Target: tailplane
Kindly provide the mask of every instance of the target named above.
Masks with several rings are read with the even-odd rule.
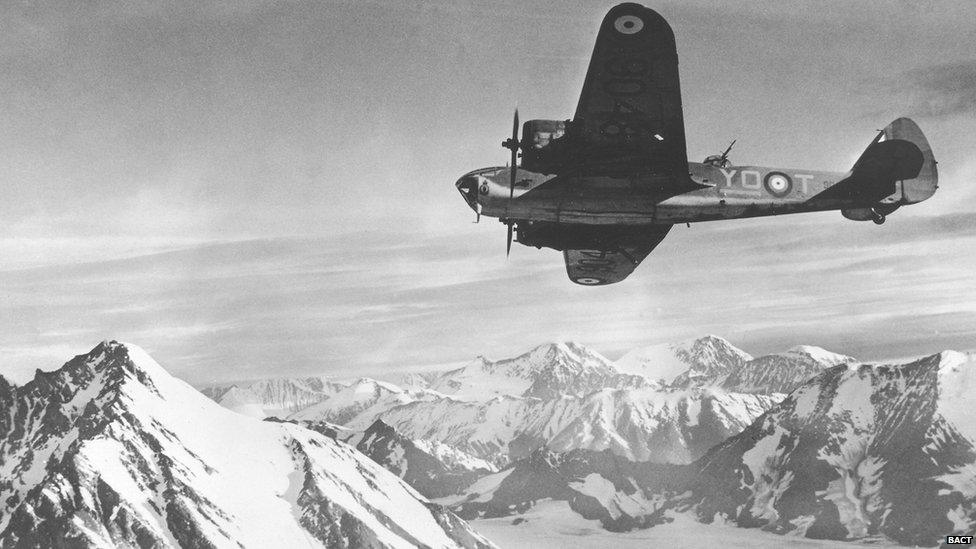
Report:
[[[846,218],[861,221],[871,220],[879,224],[884,222],[885,216],[893,212],[901,206],[921,202],[931,197],[936,192],[938,179],[936,164],[930,145],[918,126],[910,118],[899,118],[884,128],[862,154],[845,180],[827,192],[863,203],[864,207],[844,209],[842,213]]]

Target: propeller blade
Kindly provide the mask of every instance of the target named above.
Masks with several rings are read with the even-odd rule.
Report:
[[[513,239],[513,222],[508,221],[507,226],[507,240],[506,257],[509,257]]]
[[[518,108],[516,107],[514,112],[513,129],[513,140],[517,143],[518,139],[519,123],[519,117]]]
[[[512,200],[514,195],[514,189],[516,181],[517,171],[517,167],[513,164],[511,168],[510,175],[510,200]],[[514,152],[513,155],[514,157]]]
[[[519,130],[519,116],[518,109],[517,106],[514,113],[513,126],[513,131],[510,143],[511,155],[510,194],[510,201],[514,195],[514,188],[516,179],[517,161],[517,153],[519,146],[518,134]]]
[[[510,172],[510,192],[509,201],[506,205],[507,240],[506,247],[506,258],[510,255],[513,238],[514,223],[508,216],[509,206],[514,197],[514,190],[516,182],[517,172],[517,156],[520,145],[519,140],[519,115],[517,106],[514,112],[513,122],[512,137],[504,142],[503,146],[510,149],[511,153]]]

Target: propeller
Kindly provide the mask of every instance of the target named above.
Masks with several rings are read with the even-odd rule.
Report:
[[[509,204],[513,199],[517,173],[517,155],[519,147],[519,115],[517,106],[514,113],[512,137],[506,140],[502,144],[503,147],[510,149],[511,155],[510,190]],[[507,248],[506,257],[510,254],[513,237],[513,222],[508,215],[508,204],[506,204]]]

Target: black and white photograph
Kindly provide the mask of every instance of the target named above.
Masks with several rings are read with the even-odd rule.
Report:
[[[0,548],[411,548],[522,549],[693,547],[742,548],[968,547],[976,534],[976,2],[965,0],[643,0],[625,3],[566,0],[12,0],[0,3]]]

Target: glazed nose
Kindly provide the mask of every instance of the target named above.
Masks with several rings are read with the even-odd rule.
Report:
[[[478,190],[478,181],[476,177],[472,176],[464,176],[456,182],[456,186],[464,199],[472,209],[476,209]]]

